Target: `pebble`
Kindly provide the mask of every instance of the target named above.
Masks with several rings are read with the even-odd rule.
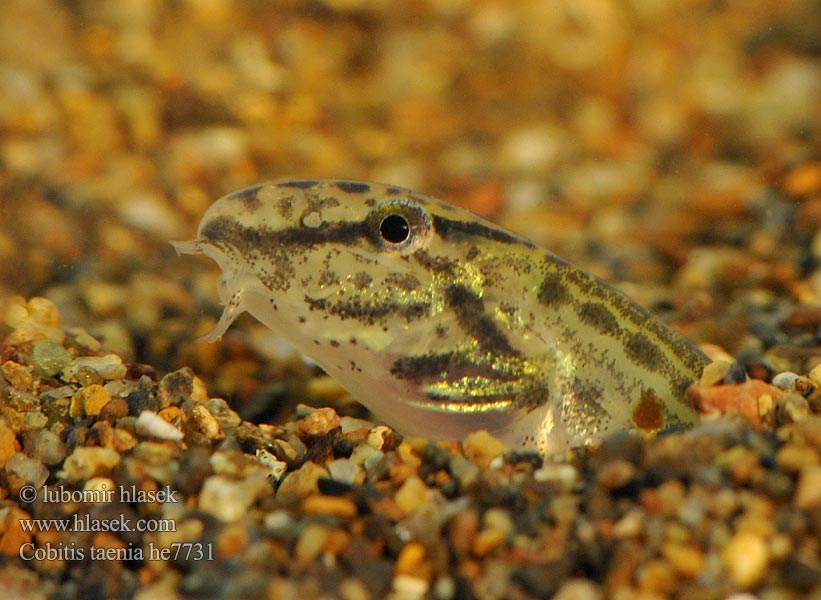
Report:
[[[349,497],[333,496],[329,496],[322,494],[311,494],[303,499],[301,506],[303,513],[310,515],[331,515],[343,517],[354,517],[357,513],[357,508],[353,501]]]
[[[58,342],[48,338],[35,341],[32,352],[33,366],[43,375],[48,377],[55,375],[68,366],[72,360],[71,354]]]
[[[798,480],[795,490],[794,502],[797,508],[801,510],[812,510],[821,506],[821,465],[815,464],[810,464],[803,467],[799,473]]]
[[[326,407],[315,410],[304,417],[299,424],[298,431],[301,436],[313,437],[318,436],[325,435],[340,425],[340,419],[334,409]]]
[[[331,478],[350,484],[361,483],[364,479],[365,474],[362,468],[355,462],[349,459],[343,458],[332,461],[326,465]]]
[[[395,495],[395,501],[400,510],[407,516],[415,513],[431,501],[431,491],[419,477],[410,476],[397,491]]]
[[[220,429],[219,423],[205,406],[201,404],[194,404],[188,413],[188,422],[193,431],[197,433],[207,443],[222,439],[224,436]]]
[[[284,495],[290,495],[302,498],[319,491],[318,482],[319,478],[326,478],[330,476],[328,470],[321,466],[311,461],[307,461],[298,469],[287,474],[277,490],[277,496]]]
[[[491,435],[487,431],[481,430],[467,436],[464,441],[464,451],[466,456],[481,469],[487,468],[493,460],[509,451],[509,448],[502,442]]]
[[[265,477],[258,474],[251,474],[250,476],[239,480],[220,475],[213,475],[205,479],[198,500],[198,508],[224,522],[230,523],[239,521],[259,497],[273,493]]]
[[[287,470],[287,463],[282,461],[277,460],[276,456],[261,447],[256,452],[256,458],[269,469],[268,475],[274,482],[278,482],[283,477]]]
[[[0,375],[10,383],[13,388],[20,390],[26,390],[30,389],[34,379],[32,373],[32,369],[10,360],[0,365]]]
[[[109,403],[111,399],[108,393],[102,385],[98,384],[93,384],[79,389],[72,397],[69,409],[69,415],[76,418],[99,415],[105,405]]]
[[[391,593],[387,596],[388,600],[421,600],[425,598],[429,588],[429,583],[425,580],[410,575],[398,574],[393,578]]]
[[[669,562],[673,570],[680,576],[690,579],[695,579],[703,572],[706,566],[706,558],[703,552],[695,545],[671,541],[663,543],[661,550],[663,555]]]
[[[37,488],[39,488],[44,485],[49,475],[49,471],[40,460],[21,452],[14,455],[11,459],[7,461],[4,467],[4,478],[6,483],[6,487],[13,493],[17,493],[22,485],[32,485]]]
[[[184,435],[177,427],[166,421],[155,412],[147,410],[143,410],[139,415],[135,424],[136,430],[139,435],[165,440],[175,441],[179,441],[183,439]]]
[[[62,370],[61,379],[67,382],[75,382],[84,383],[89,382],[88,376],[88,371],[93,372],[102,381],[109,381],[125,378],[127,370],[120,357],[115,354],[107,354],[103,356],[93,356],[79,357],[73,360]]]
[[[552,600],[602,600],[604,597],[602,590],[592,581],[585,579],[571,579],[561,584],[555,595],[552,596]]]
[[[65,459],[67,452],[65,445],[61,438],[55,433],[49,429],[42,428],[25,432],[22,437],[23,443],[23,450],[31,456],[40,459],[44,464],[52,466],[60,463]],[[2,438],[2,425],[0,425],[0,438]],[[0,454],[0,464],[3,464],[2,454]],[[2,441],[0,441],[0,448],[2,448]]]
[[[315,523],[310,523],[305,527],[300,535],[296,545],[294,553],[296,559],[302,563],[308,563],[317,559],[323,550],[328,537],[328,530],[325,526]]]
[[[596,479],[597,483],[606,489],[614,489],[622,487],[628,483],[635,477],[637,470],[633,464],[624,460],[614,460],[601,466],[596,474]]]
[[[10,429],[2,419],[0,419],[0,467],[4,466],[19,450],[20,448],[14,432]]]
[[[723,561],[731,578],[736,585],[743,589],[750,589],[757,585],[765,576],[769,558],[768,546],[765,539],[751,531],[742,531],[735,534],[724,547],[723,554]]]
[[[62,470],[57,473],[58,477],[70,482],[83,481],[95,476],[107,475],[120,461],[120,455],[115,451],[109,448],[99,447],[78,447],[64,460]]]

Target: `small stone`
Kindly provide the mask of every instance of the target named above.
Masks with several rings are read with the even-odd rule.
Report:
[[[809,379],[817,386],[821,387],[821,363],[820,363],[812,369],[808,375]]]
[[[50,377],[55,375],[68,366],[71,362],[71,354],[59,343],[50,339],[40,339],[34,342],[32,354],[32,358],[34,365],[43,376]]]
[[[490,508],[485,513],[483,520],[484,527],[488,529],[497,529],[502,532],[505,536],[510,536],[514,534],[516,530],[511,517],[510,513],[506,510],[499,508]]]
[[[430,573],[420,573],[423,569],[427,553],[425,546],[417,542],[408,542],[402,549],[397,557],[394,569],[396,574],[405,574],[427,579]]]
[[[91,352],[98,353],[102,346],[101,342],[90,334],[84,329],[80,327],[66,327],[65,330],[73,339],[75,344],[80,347]]]
[[[750,380],[741,384],[729,384],[706,387],[699,384],[691,385],[686,392],[687,399],[702,413],[708,415],[717,415],[737,414],[743,416],[752,426],[761,427],[767,422],[771,422],[774,402],[784,391],[761,380]]]
[[[20,448],[17,442],[15,434],[1,418],[0,420],[0,467],[3,467],[8,461],[12,457],[18,452]]]
[[[306,514],[315,515],[332,515],[344,517],[351,517],[357,515],[357,509],[353,500],[347,497],[339,496],[329,496],[322,494],[313,494],[306,497],[301,504],[302,511]]]
[[[821,465],[815,464],[803,468],[800,473],[795,491],[794,501],[796,506],[802,510],[812,510],[821,506]]]
[[[593,581],[585,579],[572,579],[563,583],[554,596],[552,596],[552,600],[600,600],[605,597],[602,591]]]
[[[99,415],[102,409],[111,399],[108,393],[102,385],[98,384],[92,384],[80,389],[73,395],[69,409],[69,415],[76,418]]]
[[[449,527],[449,531],[450,543],[458,556],[464,556],[470,551],[474,544],[477,535],[479,531],[480,523],[479,515],[475,509],[471,508],[457,512],[451,520]]]
[[[786,371],[774,375],[772,379],[772,384],[776,387],[783,390],[790,390],[795,389],[797,383],[800,377],[799,375],[793,372]]]
[[[744,589],[750,589],[760,582],[765,574],[769,559],[769,553],[766,541],[760,536],[750,531],[742,531],[735,534],[725,547],[722,555],[724,563],[731,578],[736,585]]]
[[[635,477],[636,473],[636,468],[632,463],[619,459],[606,463],[600,468],[596,474],[596,479],[597,483],[606,489],[613,490],[621,487],[625,485]]]
[[[199,509],[213,515],[224,522],[235,522],[241,519],[258,497],[270,493],[271,489],[264,475],[253,474],[248,477],[238,480],[219,475],[210,476],[204,481],[198,500]]]
[[[649,561],[642,567],[638,570],[637,579],[641,590],[654,595],[662,597],[667,597],[676,589],[677,583],[677,579],[670,566],[667,562],[657,559]]]
[[[207,408],[201,404],[196,404],[192,406],[188,415],[189,419],[189,423],[193,430],[202,436],[206,441],[210,442],[224,438],[217,421]]]
[[[19,557],[24,544],[31,542],[33,534],[24,530],[20,523],[31,519],[31,516],[17,505],[13,504],[4,509],[0,515],[0,555]],[[19,599],[18,593],[20,589],[17,577],[23,575],[19,573],[15,575],[10,575],[14,578],[3,581],[0,575],[0,588],[3,592],[4,597]],[[43,597],[42,593],[33,593],[27,597],[33,600],[41,600]]]
[[[480,468],[487,468],[493,459],[506,453],[510,450],[504,443],[493,436],[485,430],[480,430],[467,436],[464,441],[464,448],[465,456]]]
[[[361,429],[367,430],[369,431],[374,428],[374,424],[370,421],[363,419],[347,416],[340,416],[340,426],[342,434],[345,435]]]
[[[311,461],[306,461],[298,470],[291,472],[284,478],[277,491],[277,495],[291,495],[302,498],[319,491],[318,484],[318,479],[330,476],[328,471],[319,465]]]
[[[65,445],[60,436],[49,429],[44,428],[23,433],[23,448],[26,453],[41,460],[45,465],[57,465],[65,459],[67,452]]]
[[[184,435],[181,431],[171,424],[166,421],[156,413],[148,410],[144,410],[140,414],[136,421],[135,428],[136,432],[140,435],[165,440],[178,441],[183,439]]]
[[[13,386],[16,390],[29,390],[33,382],[33,377],[30,368],[10,360],[0,365],[0,375]]]
[[[327,467],[331,477],[336,480],[350,484],[361,483],[364,479],[364,470],[357,464],[350,459],[342,458],[328,463]]]
[[[704,368],[701,376],[699,380],[700,385],[707,386],[711,386],[716,384],[722,382],[725,376],[729,371],[732,365],[732,361],[721,360],[717,360],[707,364]]]
[[[372,600],[372,596],[366,585],[360,580],[352,577],[348,577],[341,582],[339,586],[339,593],[342,600]]]
[[[821,459],[817,450],[810,446],[794,444],[785,444],[776,453],[776,462],[783,470],[789,473],[796,473],[809,466],[821,464]]]
[[[195,377],[193,372],[190,368],[186,367],[176,371],[166,374],[160,381],[157,387],[157,399],[159,408],[164,408],[173,405],[178,406],[190,398],[194,389],[194,381]]]
[[[396,438],[393,429],[383,425],[378,426],[374,427],[368,432],[367,441],[368,445],[378,450],[388,451],[396,446]]]
[[[324,548],[328,535],[328,529],[323,525],[315,523],[309,523],[303,530],[296,544],[295,551],[295,556],[298,561],[305,563],[313,561],[318,557]]]
[[[703,552],[696,546],[679,542],[669,541],[662,546],[662,553],[669,562],[674,571],[681,576],[686,578],[693,579],[697,578],[703,571],[706,565],[706,558]]]
[[[129,414],[129,408],[128,404],[124,398],[115,397],[102,407],[99,414],[100,418],[113,422]]]
[[[270,470],[268,475],[273,481],[278,482],[287,471],[287,463],[277,459],[275,455],[263,448],[258,448],[255,453],[257,460]]]
[[[325,407],[314,410],[300,421],[298,429],[300,436],[314,437],[324,435],[339,426],[340,420],[338,415],[333,408]]]
[[[430,490],[418,476],[410,476],[397,491],[394,498],[396,503],[399,508],[406,516],[411,515],[424,506],[430,501]]]
[[[454,478],[458,480],[461,487],[466,489],[473,485],[478,479],[480,472],[480,468],[475,464],[460,455],[453,455],[450,461],[450,470]]]
[[[24,485],[33,485],[38,488],[44,485],[49,475],[49,471],[40,460],[29,456],[24,453],[19,452],[7,462],[4,468],[6,485],[11,493],[16,493]]]
[[[643,512],[639,510],[631,510],[614,524],[612,531],[612,536],[617,539],[628,539],[637,538],[642,532],[642,528],[645,516]]]
[[[242,423],[242,419],[227,403],[223,398],[212,398],[207,400],[204,404],[213,417],[218,421],[220,429],[224,432],[229,432],[234,429]]]
[[[569,490],[573,487],[578,479],[578,472],[574,466],[569,464],[558,464],[546,463],[532,474],[535,481],[555,483],[560,485],[562,489]]]
[[[86,383],[88,376],[88,372],[93,372],[101,381],[109,381],[125,378],[127,371],[126,366],[122,363],[122,359],[114,353],[99,357],[93,356],[75,358],[63,371],[61,377],[62,381]]]
[[[86,480],[92,477],[109,473],[120,461],[120,455],[115,451],[109,448],[99,447],[77,447],[64,461],[62,470],[58,472],[58,477],[67,481],[79,481]]]
[[[423,600],[425,597],[430,586],[427,580],[409,575],[398,574],[393,578],[392,591],[389,597],[392,600]]]
[[[472,551],[476,556],[481,557],[485,556],[503,544],[507,538],[506,534],[501,530],[493,528],[494,529],[484,529],[480,531],[476,537],[472,546]]]

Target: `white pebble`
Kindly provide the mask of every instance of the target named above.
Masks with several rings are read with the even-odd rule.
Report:
[[[182,440],[184,436],[181,431],[166,421],[156,413],[148,410],[144,410],[140,414],[136,422],[136,430],[138,434],[165,440],[177,441]]]

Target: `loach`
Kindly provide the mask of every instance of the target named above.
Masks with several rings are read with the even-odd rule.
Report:
[[[244,310],[288,340],[347,388],[352,395],[401,433],[439,439],[460,439],[474,430],[486,429],[515,449],[535,449],[543,453],[600,442],[607,435],[626,430],[649,433],[694,425],[699,415],[684,401],[684,389],[699,376],[708,359],[688,341],[618,291],[553,254],[462,209],[395,186],[340,180],[300,180],[261,184],[241,190],[217,200],[201,219],[196,240],[173,243],[179,253],[209,255],[223,270],[220,295],[226,307],[217,326],[205,339],[215,342]]]

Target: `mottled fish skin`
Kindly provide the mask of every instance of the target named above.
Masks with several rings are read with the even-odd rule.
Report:
[[[686,386],[697,378],[708,359],[689,342],[618,291],[553,254],[462,209],[399,187],[363,182],[331,180],[300,180],[261,184],[241,190],[215,201],[201,220],[196,241],[174,243],[180,253],[203,253],[214,259],[224,271],[220,295],[227,306],[216,329],[205,338],[216,341],[243,310],[291,342],[335,378],[372,411],[401,432],[436,439],[459,439],[477,429],[487,429],[513,447],[546,452],[600,442],[604,436],[625,430],[646,432],[693,425],[699,417],[683,398]]]

